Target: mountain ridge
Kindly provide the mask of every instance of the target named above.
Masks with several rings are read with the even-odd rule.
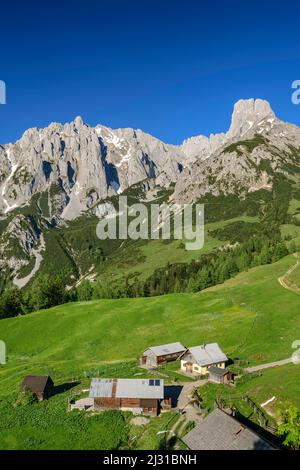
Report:
[[[63,218],[74,218],[93,205],[96,201],[120,192],[134,184],[148,178],[156,180],[159,185],[168,186],[179,179],[182,169],[197,161],[206,160],[226,143],[249,134],[250,129],[261,120],[276,120],[275,116],[268,102],[259,99],[240,100],[235,104],[230,128],[227,133],[214,134],[208,137],[201,135],[187,139],[179,146],[168,144],[142,131],[129,128],[112,129],[98,124],[94,127],[87,126],[79,115],[72,122],[64,124],[52,123],[47,128],[30,128],[13,144],[0,145],[0,190],[2,197],[0,204],[0,213],[6,214],[15,208],[27,203],[33,194],[48,189],[50,184],[54,183],[61,186],[61,210],[59,215]],[[74,210],[64,212],[69,203]]]
[[[43,129],[34,128],[27,130],[16,143],[0,146],[0,246],[0,270],[8,271],[16,283],[21,273],[28,275],[29,266],[34,269],[32,256],[48,248],[49,240],[44,245],[44,233],[64,227],[81,217],[104,218],[113,210],[113,201],[120,194],[134,194],[135,200],[150,202],[161,197],[170,204],[194,203],[208,196],[215,198],[231,195],[242,200],[250,194],[263,191],[272,194],[280,178],[284,178],[291,187],[298,185],[300,168],[300,128],[277,119],[269,103],[262,99],[240,100],[235,104],[230,129],[225,133],[193,137],[178,146],[167,144],[145,132],[129,128],[113,129],[100,125],[91,128],[78,116],[70,123],[63,124],[53,123]],[[74,264],[74,248],[62,239],[63,248],[56,245]],[[76,267],[77,277],[83,275]],[[84,243],[94,245],[95,241],[93,236],[93,241]],[[93,266],[92,257],[88,270]]]

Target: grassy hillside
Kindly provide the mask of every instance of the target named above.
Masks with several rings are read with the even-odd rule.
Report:
[[[300,256],[299,254],[295,254],[295,263],[293,267],[289,270],[284,278],[284,281],[287,287],[288,287],[295,291],[299,291],[300,293]]]
[[[272,416],[277,417],[277,413],[280,405],[288,401],[294,404],[300,409],[300,365],[290,364],[282,367],[266,369],[261,375],[254,374],[239,384],[233,389],[231,386],[225,385],[208,384],[199,389],[199,393],[203,399],[203,406],[213,410],[215,397],[226,400],[227,403],[245,411],[247,417],[247,412],[251,413],[251,409],[247,410],[243,397],[245,394],[251,397],[259,406],[274,396],[275,400],[264,409]]]
[[[160,418],[152,418],[144,429],[131,424],[131,414],[115,412],[88,417],[85,413],[67,413],[67,405],[70,397],[81,396],[82,388],[88,388],[91,376],[129,377],[147,375],[137,367],[137,357],[148,345],[181,340],[186,345],[196,345],[204,342],[217,341],[230,358],[240,358],[255,364],[289,357],[293,351],[291,347],[300,329],[300,293],[295,293],[283,288],[277,281],[295,262],[295,257],[289,256],[274,264],[255,268],[228,281],[224,284],[193,295],[181,294],[149,298],[106,300],[63,305],[46,311],[0,321],[0,338],[6,342],[8,350],[8,363],[0,368],[0,449],[86,449],[134,448],[157,449],[161,445],[159,432],[171,427],[176,415],[164,415]],[[247,415],[248,411],[240,397],[245,392],[259,404],[275,395],[275,409],[283,400],[288,400],[300,407],[300,365],[290,365],[264,371],[261,377],[256,376],[237,388],[211,387],[203,389],[205,405],[210,406],[216,394],[226,397]],[[56,395],[47,401],[39,404],[15,407],[18,387],[24,375],[36,373],[51,374],[56,384]]]
[[[295,289],[300,289],[300,265],[297,266],[297,267],[287,278],[288,285]]]
[[[217,233],[229,224],[237,222],[255,224],[258,218],[249,216],[242,216],[205,224],[205,245],[201,250],[187,251],[183,240],[120,240],[100,241],[95,234],[98,221],[97,217],[82,217],[70,223],[68,227],[63,227],[59,230],[51,229],[45,232],[46,250],[43,256],[40,272],[54,274],[61,270],[68,270],[77,278],[88,273],[102,280],[124,285],[126,276],[129,281],[134,278],[144,280],[158,268],[163,267],[170,263],[190,262],[194,259],[199,259],[201,255],[210,251],[230,241],[227,237],[218,238]]]
[[[291,346],[300,328],[300,294],[289,291],[279,285],[277,278],[287,271],[295,261],[295,257],[289,256],[274,264],[256,268],[242,274],[224,284],[193,295],[181,294],[150,298],[106,300],[69,304],[21,317],[0,320],[0,338],[6,342],[8,351],[8,364],[0,369],[0,392],[5,393],[20,380],[24,372],[50,372],[54,377],[71,376],[78,371],[82,373],[100,364],[130,361],[134,361],[147,346],[166,342],[179,341],[189,346],[217,340],[231,358],[238,357],[247,360],[253,364],[289,357],[292,351]]]

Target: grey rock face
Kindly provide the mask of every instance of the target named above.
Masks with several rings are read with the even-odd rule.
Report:
[[[45,129],[32,128],[26,131],[16,143],[0,146],[0,219],[10,217],[13,210],[31,204],[37,204],[42,216],[35,219],[36,227],[28,217],[16,213],[0,236],[0,270],[8,268],[15,280],[20,268],[27,265],[39,248],[43,230],[47,224],[58,225],[63,222],[75,219],[82,213],[90,209],[97,217],[102,218],[112,213],[114,207],[105,201],[106,197],[118,194],[133,184],[145,181],[143,190],[148,191],[160,180],[166,186],[176,181],[181,169],[181,162],[184,157],[180,150],[138,130],[126,129],[113,130],[103,126],[89,127],[78,116],[73,122],[65,124],[53,123]]]
[[[252,129],[254,129],[265,121],[271,123],[276,119],[275,115],[270,106],[269,102],[259,99],[255,100],[250,98],[249,100],[240,100],[235,104],[233,113],[232,118],[231,126],[227,134],[227,139],[238,137],[239,138],[243,137],[244,135]]]
[[[23,266],[28,264],[28,261],[32,251],[38,244],[40,237],[40,232],[38,227],[34,226],[29,218],[22,215],[16,215],[11,221],[0,237],[0,269],[7,265],[12,272],[16,272]]]
[[[72,122],[64,125],[55,123],[44,129],[31,128],[16,143],[0,146],[0,215],[5,216],[15,208],[29,203],[35,194],[45,193],[48,200],[49,212],[49,220],[57,224],[62,220],[72,220],[88,209],[96,210],[97,204],[112,195],[120,193],[129,187],[139,182],[151,179],[157,185],[168,188],[171,183],[175,183],[175,197],[178,202],[186,202],[192,200],[207,192],[231,191],[240,188],[247,189],[259,187],[259,181],[270,188],[272,183],[251,164],[251,159],[258,167],[260,161],[268,159],[276,171],[282,167],[282,157],[276,159],[276,151],[289,154],[291,145],[300,147],[300,130],[295,126],[284,123],[276,118],[270,106],[266,101],[249,99],[239,101],[235,104],[230,128],[227,132],[206,137],[201,135],[184,141],[180,146],[169,145],[139,130],[127,129],[112,129],[99,125],[94,128],[87,126],[79,116]],[[258,137],[265,140],[250,151],[242,142]],[[235,143],[240,145],[234,148]]]
[[[113,130],[103,126],[97,126],[96,131],[101,140],[105,157],[106,164],[107,178],[111,188],[119,193],[125,189],[147,178],[157,179],[162,173],[166,175],[169,183],[176,180],[180,172],[179,166],[185,157],[176,146],[168,145],[150,135],[145,133],[140,130],[126,129],[121,129]]]
[[[226,134],[220,133],[222,134],[213,134],[208,137],[200,135],[201,136],[192,137],[188,139],[183,142],[180,148],[187,158],[187,162],[190,164],[195,161],[202,160],[206,159],[219,148],[223,145],[226,140]]]
[[[34,193],[50,192],[54,218],[72,219],[106,197],[120,192],[132,185],[147,178],[163,178],[165,185],[177,180],[185,156],[177,147],[165,144],[159,140],[139,130],[125,129],[113,130],[103,126],[92,128],[83,123],[82,118],[78,117],[73,122],[62,125],[54,122],[46,129],[33,128],[26,131],[19,141],[12,145],[0,146],[0,212],[4,215],[13,209],[29,202]]]

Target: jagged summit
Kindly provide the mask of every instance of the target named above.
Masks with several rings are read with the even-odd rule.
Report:
[[[267,101],[260,99],[238,100],[234,107],[230,129],[226,134],[220,134],[205,138],[199,136],[185,142],[182,147],[184,152],[189,158],[189,164],[180,177],[175,188],[175,199],[178,203],[196,201],[201,196],[208,193],[215,195],[233,193],[243,196],[248,192],[253,192],[261,189],[272,190],[274,174],[280,173],[286,177],[300,164],[299,158],[300,152],[300,128],[294,125],[282,121],[278,119]]]
[[[252,99],[240,99],[235,103],[232,118],[233,119],[238,115],[242,115],[246,118],[248,114],[249,115],[255,116],[262,119],[270,115],[273,117],[275,117],[274,113],[269,102],[265,100],[260,99],[256,99],[250,98]]]
[[[201,135],[189,138],[184,141],[181,146],[182,151],[186,155],[190,162],[197,160],[204,160],[207,158],[222,146],[226,142],[231,139],[242,138],[246,133],[252,129],[254,130],[258,124],[263,124],[263,121],[269,119],[270,122],[274,121],[276,117],[270,105],[267,101],[259,99],[240,99],[234,106],[232,116],[230,129],[226,133],[212,134],[209,137]]]
[[[238,135],[241,136],[245,133],[249,131],[255,124],[258,124],[262,121],[268,119],[273,120],[277,119],[268,101],[263,100],[259,99],[248,99],[246,100],[239,100],[234,106],[233,114],[232,115],[231,126],[227,134],[228,137],[234,137]]]
[[[81,116],[77,116],[74,120],[74,125],[76,129],[80,129],[83,125],[84,124],[83,120]]]
[[[5,215],[17,207],[28,204],[34,194],[51,191],[55,193],[54,206],[50,213],[55,218],[72,219],[93,206],[98,201],[123,191],[134,184],[148,179],[165,187],[182,179],[182,168],[188,168],[194,163],[205,161],[228,145],[236,141],[252,138],[258,134],[264,135],[273,132],[273,139],[282,139],[286,133],[296,132],[298,128],[283,123],[277,119],[268,102],[260,99],[247,99],[238,101],[234,106],[231,125],[227,133],[213,134],[208,137],[199,135],[186,140],[181,146],[170,145],[142,131],[128,128],[114,129],[100,125],[93,127],[85,124],[81,116],[77,116],[73,121],[64,124],[54,123],[43,129],[31,128],[14,144],[0,146],[0,214]]]

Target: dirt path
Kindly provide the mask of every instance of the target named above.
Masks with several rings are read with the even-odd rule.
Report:
[[[201,418],[199,415],[199,413],[192,403],[192,399],[193,391],[197,388],[207,383],[207,380],[198,380],[191,382],[185,383],[181,383],[182,389],[178,398],[177,407],[181,412],[184,412],[174,424],[167,432],[167,441],[169,442],[174,437],[176,437],[176,442],[174,446],[174,450],[179,449],[179,442],[183,433],[185,428],[189,422],[194,421],[198,422]]]
[[[178,401],[178,405],[177,405],[179,409],[185,411],[185,417],[187,421],[195,421],[199,420],[199,416],[196,409],[191,402],[192,398],[193,391],[197,388],[206,384],[208,380],[197,380],[197,381],[185,383],[179,396]]]
[[[289,268],[286,273],[282,276],[278,278],[278,281],[282,287],[291,291],[296,292],[300,292],[300,288],[296,287],[293,287],[288,284],[286,278],[295,270],[300,266],[300,254],[295,252],[293,256],[294,256],[297,260],[296,264]],[[266,369],[280,366],[292,363],[295,359],[296,358],[291,357],[290,358],[263,364],[256,366],[251,367],[244,369],[247,373],[255,372]]]
[[[35,264],[32,270],[27,276],[23,278],[19,278],[15,277],[13,280],[13,284],[20,289],[27,285],[28,283],[39,270],[41,263],[43,260],[43,258],[41,254],[41,251],[45,249],[45,241],[43,237],[43,235],[41,235],[40,240],[40,245],[37,249],[32,251],[32,253],[35,257]]]
[[[266,369],[280,366],[292,363],[294,362],[295,358],[291,357],[286,359],[263,364],[256,366],[251,367],[244,369],[244,371],[250,373],[255,372]]]
[[[299,253],[295,253],[293,256],[297,258],[297,261],[295,265],[294,265],[290,268],[288,270],[284,275],[278,278],[278,281],[282,287],[288,290],[295,292],[300,292],[300,288],[296,287],[297,286],[293,287],[288,284],[286,279],[293,271],[297,269],[297,268],[300,264]]]

